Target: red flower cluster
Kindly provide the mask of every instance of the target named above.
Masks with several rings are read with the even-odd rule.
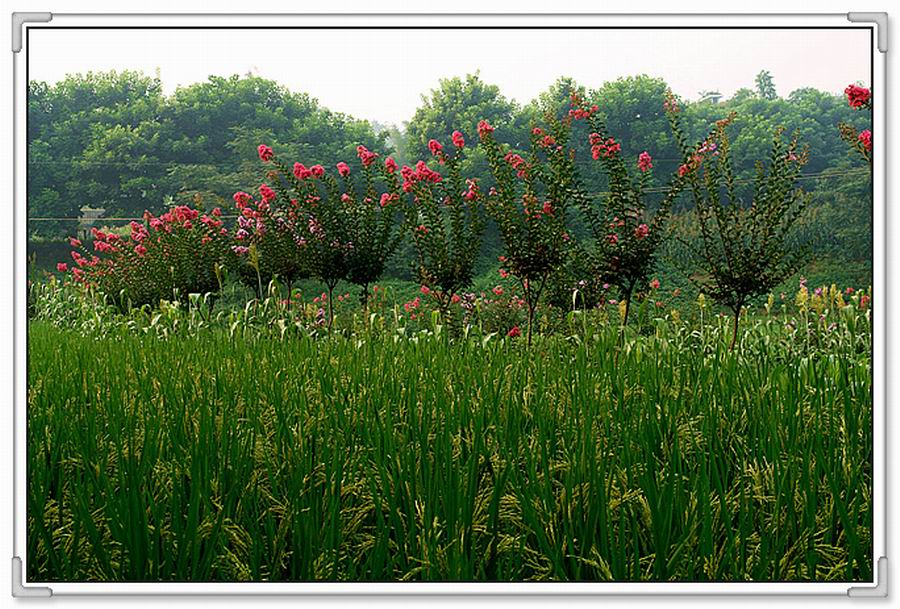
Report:
[[[867,129],[862,131],[858,135],[858,141],[863,147],[867,152],[871,152],[872,148],[872,136],[871,131]]]
[[[395,173],[398,168],[398,165],[395,160],[391,157],[387,157],[384,164],[387,172],[392,174]]]
[[[583,105],[581,97],[574,91],[570,96],[571,104],[572,108],[568,112],[569,117],[578,120],[589,118],[593,114],[599,111],[599,107],[597,104],[593,104],[588,108]]]
[[[604,141],[598,133],[591,133],[589,137],[589,142],[591,146],[592,159],[597,160],[602,156],[607,158],[611,158],[616,154],[621,151],[621,145],[615,141],[615,139],[611,137]]]
[[[493,133],[494,127],[490,125],[487,121],[482,119],[479,122],[477,126],[477,130],[479,137],[483,139],[489,134]]]
[[[467,187],[467,191],[463,195],[466,200],[471,201],[477,198],[479,191],[477,184],[477,178],[471,178],[466,180]]]
[[[266,184],[262,184],[259,188],[263,201],[267,204],[275,199],[276,195],[275,191]]]
[[[404,192],[409,192],[413,189],[413,184],[417,182],[424,182],[437,183],[442,181],[441,174],[429,168],[425,162],[421,160],[417,162],[415,170],[405,165],[401,169],[400,173],[404,181],[402,185]]]
[[[302,163],[296,162],[293,168],[293,173],[296,178],[300,180],[304,180],[313,177],[313,173],[311,169],[306,168]]]
[[[347,164],[343,162],[338,162],[340,163],[335,164],[339,174],[343,177],[348,177],[350,174],[350,168]]]
[[[463,135],[460,131],[454,131],[451,135],[451,140],[454,146],[458,148],[463,148],[465,145],[465,141]]]
[[[381,195],[380,202],[380,207],[386,207],[391,204],[399,202],[399,194],[395,193],[388,193],[386,192]]]
[[[274,153],[271,147],[261,143],[258,147],[258,152],[260,159],[264,162],[268,162],[274,158]]]
[[[869,106],[871,98],[871,93],[869,89],[852,84],[846,87],[844,91],[848,101],[849,106],[852,108],[857,109]]]
[[[368,167],[376,160],[379,155],[376,153],[369,151],[365,146],[360,144],[357,148],[357,154],[361,162],[364,167]]]
[[[686,163],[679,166],[677,172],[679,177],[683,177],[688,174],[698,169],[702,164],[705,157],[704,155],[708,153],[718,157],[718,145],[713,141],[707,138]]]
[[[641,172],[646,172],[653,168],[652,159],[651,155],[645,151],[639,155],[638,160],[638,167]]]
[[[526,176],[529,167],[527,163],[520,155],[510,152],[504,156],[504,160],[510,164],[517,172],[517,176],[521,178]]]

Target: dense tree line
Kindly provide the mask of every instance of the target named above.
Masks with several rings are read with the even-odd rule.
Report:
[[[29,218],[76,218],[83,206],[104,208],[106,217],[140,216],[145,209],[158,214],[169,204],[186,202],[228,206],[236,186],[261,180],[254,150],[260,141],[269,142],[286,156],[309,165],[354,157],[357,144],[407,163],[429,158],[428,140],[445,141],[455,129],[473,141],[478,120],[488,119],[512,148],[526,149],[533,120],[549,108],[560,116],[569,110],[572,92],[598,107],[607,126],[621,144],[623,158],[635,160],[645,150],[652,154],[660,187],[677,166],[680,156],[666,121],[663,105],[669,88],[664,80],[642,75],[620,79],[589,90],[569,78],[561,78],[528,104],[518,104],[477,74],[442,80],[437,88],[429,92],[410,121],[402,126],[372,124],[326,109],[307,94],[292,92],[272,81],[253,76],[213,77],[164,96],[159,79],[130,71],[73,75],[56,84],[30,83],[28,106],[28,192]],[[799,140],[809,145],[809,161],[804,174],[843,173],[835,178],[808,177],[801,184],[814,194],[807,228],[821,253],[839,259],[865,260],[871,256],[871,207],[868,176],[858,170],[863,164],[841,141],[837,124],[844,122],[867,128],[841,96],[806,88],[780,98],[770,75],[761,71],[754,85],[719,103],[680,101],[689,137],[700,139],[712,123],[734,112],[732,149],[737,180],[748,189],[755,171],[754,161],[766,157],[775,126],[799,131]],[[586,127],[578,122],[573,133],[579,168],[589,190],[603,193],[608,186],[601,172],[593,170]],[[57,239],[73,232],[74,221],[40,220],[29,225],[32,236]],[[466,161],[465,174],[480,176],[485,187],[493,181],[485,160],[476,156]],[[497,243],[496,227],[488,226],[482,266],[491,266],[491,243]],[[689,208],[686,197],[675,206],[675,212]]]

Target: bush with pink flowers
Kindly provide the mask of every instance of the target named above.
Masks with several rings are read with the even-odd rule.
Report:
[[[243,263],[238,265],[238,275],[242,282],[254,289],[258,297],[262,297],[268,284],[274,279],[282,281],[290,288],[294,281],[310,276],[303,258],[304,251],[303,244],[297,237],[291,227],[299,212],[295,205],[280,209],[271,204],[271,189],[261,189],[265,195],[257,202],[246,192],[235,193],[234,198],[239,215],[233,251],[240,256]]]
[[[234,263],[231,236],[223,224],[219,207],[208,213],[186,206],[178,206],[157,217],[145,211],[143,223],[132,221],[130,237],[125,237],[93,229],[93,253],[77,239],[70,239],[72,263],[61,263],[57,268],[71,274],[73,281],[96,287],[123,308],[157,304],[162,300],[184,300],[191,293],[214,293],[219,291],[223,271]]]
[[[530,345],[533,331],[535,311],[539,303],[548,279],[564,262],[569,235],[566,223],[566,214],[572,191],[572,162],[568,145],[570,119],[558,120],[549,113],[545,117],[548,126],[546,130],[536,126],[532,127],[530,153],[527,159],[509,149],[494,138],[493,127],[484,120],[478,127],[481,143],[497,186],[489,191],[485,204],[488,211],[498,225],[504,248],[504,268],[519,282],[526,306],[527,321],[526,342]]]
[[[483,194],[477,180],[464,178],[460,167],[466,143],[459,131],[451,134],[452,152],[444,152],[444,146],[435,140],[429,141],[429,148],[438,165],[446,168],[446,176],[432,168],[424,160],[419,160],[414,167],[405,166],[400,169],[402,191],[408,195],[407,212],[407,225],[411,233],[415,254],[415,275],[418,281],[431,291],[446,322],[452,324],[451,305],[461,291],[471,284],[475,262],[480,251],[485,219],[482,206]]]

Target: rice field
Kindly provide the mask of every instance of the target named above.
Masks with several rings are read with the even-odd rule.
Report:
[[[621,334],[615,325],[576,335],[539,335],[529,350],[521,340],[475,335],[452,339],[440,331],[407,336],[372,330],[321,336],[229,331],[218,327],[170,338],[116,330],[89,338],[63,325],[33,319],[28,330],[28,581],[810,581],[860,581],[872,578],[872,421],[870,328],[863,314],[852,311],[827,340],[798,339],[784,319],[749,318],[737,350],[727,350],[727,321],[702,325],[660,321],[650,335]]]

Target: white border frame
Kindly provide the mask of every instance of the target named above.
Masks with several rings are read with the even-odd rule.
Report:
[[[14,314],[14,484],[13,595],[103,595],[117,594],[250,595],[317,594],[364,595],[387,594],[412,595],[506,595],[513,594],[546,595],[624,594],[639,595],[747,594],[774,595],[886,595],[886,413],[885,387],[886,293],[885,277],[886,193],[886,63],[885,52],[879,52],[879,38],[886,35],[875,22],[850,22],[847,14],[737,15],[641,15],[559,14],[407,15],[399,14],[311,15],[120,15],[54,14],[48,23],[22,23],[22,51],[13,54],[14,104],[14,233],[15,237]],[[873,131],[876,135],[873,150],[873,410],[873,578],[873,583],[832,582],[828,583],[783,582],[697,583],[640,582],[604,583],[527,583],[341,583],[325,582],[279,583],[57,583],[23,582],[27,569],[26,542],[26,477],[25,473],[27,372],[26,363],[26,137],[25,30],[32,25],[43,27],[68,26],[244,26],[384,26],[506,26],[513,25],[623,27],[695,26],[790,27],[826,26],[856,28],[865,27],[873,30]]]

